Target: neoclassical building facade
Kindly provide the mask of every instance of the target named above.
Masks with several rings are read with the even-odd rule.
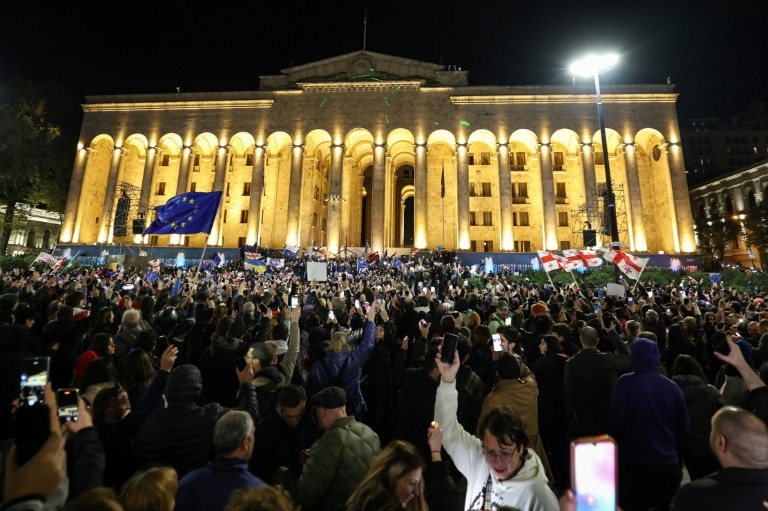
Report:
[[[368,245],[381,252],[400,247],[486,252],[531,252],[584,246],[584,230],[596,229],[595,246],[608,243],[604,198],[606,177],[593,82],[559,86],[468,86],[468,71],[366,51],[360,51],[283,70],[279,76],[260,76],[259,91],[103,96],[85,98],[82,128],[60,238],[60,244],[172,246],[236,248],[246,244],[273,248],[325,246],[332,255],[346,247]],[[624,250],[640,253],[692,253],[696,250],[673,85],[604,85],[602,93],[611,184],[616,197],[617,229]],[[153,218],[155,207],[182,192],[223,190],[222,203],[210,234],[142,236],[141,231]]]

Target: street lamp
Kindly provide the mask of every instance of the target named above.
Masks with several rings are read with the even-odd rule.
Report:
[[[606,184],[606,199],[611,240],[611,245],[614,250],[618,250],[620,246],[618,231],[615,199],[612,187],[606,134],[599,80],[599,74],[613,68],[618,61],[618,55],[614,54],[598,55],[590,54],[572,64],[570,68],[571,72],[585,76],[594,76],[599,126],[600,133],[602,140],[602,147],[604,163]]]

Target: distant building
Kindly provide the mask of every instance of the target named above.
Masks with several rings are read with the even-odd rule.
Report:
[[[36,253],[42,251],[50,251],[55,247],[60,233],[62,217],[60,213],[53,212],[23,204],[16,204],[16,216],[22,214],[27,216],[25,229],[12,232],[8,245],[7,254],[12,255]],[[0,205],[0,226],[5,219],[6,205]]]
[[[768,158],[763,161],[740,168],[690,188],[690,197],[694,218],[709,218],[713,221],[717,221],[716,215],[721,210],[724,216],[738,222],[744,218],[754,207],[768,196]],[[740,264],[746,267],[752,267],[765,268],[759,252],[746,245],[742,236],[736,236],[728,246],[723,257],[723,263]]]
[[[560,86],[469,86],[467,70],[365,51],[359,51],[286,69],[277,76],[260,76],[259,91],[128,95],[87,97],[61,237],[62,246],[97,245],[108,251],[117,246],[184,247],[188,255],[205,247],[237,248],[247,244],[273,248],[325,246],[332,257],[345,247],[370,245],[371,252],[385,253],[389,247],[431,249],[439,245],[450,251],[526,253],[585,246],[588,230],[597,231],[588,241],[601,246],[610,241],[604,199],[606,175],[592,79]],[[623,249],[637,253],[694,254],[696,247],[676,107],[678,95],[670,83],[648,85],[603,85],[602,95],[607,137],[607,151],[616,203],[617,228]],[[223,198],[211,234],[142,236],[143,228],[154,219],[155,208],[182,192],[223,190]]]
[[[759,102],[752,105],[745,111],[726,120],[719,118],[693,118],[681,121],[680,126],[683,150],[689,185],[694,186],[768,159],[768,106]]]

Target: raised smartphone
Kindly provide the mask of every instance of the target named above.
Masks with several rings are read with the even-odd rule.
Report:
[[[328,319],[330,320],[334,320],[335,318],[335,312],[333,310],[329,310],[328,313]]]
[[[78,417],[79,396],[79,392],[77,388],[63,388],[57,390],[57,407],[59,420],[63,424],[73,421],[77,421]]]
[[[501,352],[503,351],[503,347],[501,338],[500,334],[492,334],[493,348],[494,352]]]
[[[456,334],[446,333],[444,336],[441,348],[441,361],[447,364],[452,364],[457,345],[458,340],[458,336]]]
[[[290,301],[291,308],[294,309],[298,306],[298,297],[296,296],[291,296]]]
[[[576,511],[617,511],[617,445],[613,438],[607,434],[599,436],[583,437],[575,439],[571,442],[571,487],[576,496]]]
[[[32,357],[23,360],[20,381],[20,403],[15,415],[17,464],[20,466],[26,463],[42,446],[50,435],[51,430],[49,405],[45,403],[44,390],[49,379],[50,357]]]

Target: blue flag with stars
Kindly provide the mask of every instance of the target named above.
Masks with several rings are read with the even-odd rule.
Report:
[[[220,204],[222,194],[221,190],[213,192],[187,192],[171,198],[163,205],[155,208],[156,214],[156,220],[151,223],[142,234],[188,234],[205,233],[210,234],[214,220]]]

